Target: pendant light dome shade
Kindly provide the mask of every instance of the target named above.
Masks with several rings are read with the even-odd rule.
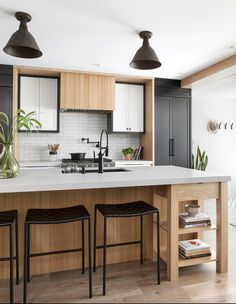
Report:
[[[143,39],[143,43],[142,47],[139,48],[130,64],[129,63],[130,67],[137,69],[146,70],[153,69],[157,68],[161,66],[161,64],[154,50],[150,47],[149,42],[149,40],[152,36],[152,32],[148,31],[143,31],[139,33],[140,38]]]
[[[15,15],[16,19],[20,21],[20,25],[18,30],[11,36],[7,44],[3,49],[3,51],[9,55],[22,58],[34,58],[41,57],[42,53],[34,38],[28,30],[27,23],[31,21],[31,17],[29,14],[22,12],[17,12]]]

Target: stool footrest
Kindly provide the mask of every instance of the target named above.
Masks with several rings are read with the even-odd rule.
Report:
[[[82,248],[77,248],[79,249],[70,249],[64,250],[52,251],[48,252],[34,253],[29,255],[29,257],[35,257],[47,255],[62,254],[67,253],[78,252],[82,251]]]
[[[119,243],[111,244],[107,244],[106,246],[107,248],[112,247],[124,246],[129,245],[139,244],[142,242],[140,241],[132,241],[128,242]],[[100,246],[96,246],[96,249],[100,249],[104,247],[103,245],[98,245]]]
[[[9,261],[10,259],[10,257],[2,257],[1,256],[0,261]],[[16,257],[16,256],[14,256],[13,258],[15,261]]]

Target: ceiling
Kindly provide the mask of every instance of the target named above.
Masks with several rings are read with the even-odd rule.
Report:
[[[0,18],[1,22],[0,37],[0,63],[22,65],[49,67],[130,74],[159,77],[182,79],[210,65],[236,53],[236,0],[230,0],[108,0],[7,0],[1,0],[0,7]],[[36,59],[25,59],[15,58],[5,54],[2,50],[12,34],[18,27],[19,23],[14,17],[15,11],[24,11],[30,13],[33,18],[29,25],[29,29],[36,39],[43,53],[43,57]],[[129,63],[142,42],[138,35],[141,30],[149,30],[153,32],[153,36],[149,42],[155,50],[162,64],[161,68],[150,71],[141,71],[130,68]]]

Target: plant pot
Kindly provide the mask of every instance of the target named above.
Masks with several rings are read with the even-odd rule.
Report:
[[[3,146],[0,156],[0,179],[4,179],[16,177],[18,175],[19,171],[19,165],[13,154],[13,144],[2,144],[2,148]]]
[[[57,152],[49,152],[49,160],[52,161],[57,161]]]
[[[125,159],[126,160],[132,160],[133,156],[133,154],[126,154],[124,155]]]

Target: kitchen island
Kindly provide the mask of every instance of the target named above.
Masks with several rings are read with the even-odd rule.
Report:
[[[179,268],[209,262],[216,262],[216,271],[221,272],[227,272],[227,183],[230,179],[228,175],[218,174],[171,166],[156,166],[154,167],[142,167],[120,172],[90,173],[84,174],[78,173],[62,174],[60,168],[40,169],[22,169],[17,178],[0,181],[0,210],[18,209],[19,213],[20,255],[20,269],[22,274],[23,262],[23,227],[25,215],[28,208],[57,208],[75,205],[84,204],[93,217],[93,211],[95,203],[123,203],[138,200],[143,200],[160,208],[161,216],[161,258],[167,265],[167,277],[172,281],[178,280]],[[31,228],[31,252],[41,252],[71,248],[77,248],[81,241],[79,232],[81,223],[70,223],[63,225],[43,225]],[[217,221],[215,226],[204,228],[193,228],[184,230],[179,228],[179,212],[183,210],[186,203],[190,201],[196,204],[201,204],[208,199],[215,199],[217,208]],[[201,238],[204,230],[216,230],[217,242],[216,253],[212,252],[212,256],[207,258],[199,258],[191,261],[180,260],[178,253],[178,243],[179,239]],[[81,268],[81,258],[79,253],[72,253],[36,257],[32,262],[31,273],[35,274]],[[108,243],[125,242],[139,238],[139,223],[136,218],[132,218],[132,223],[126,219],[108,219]],[[156,249],[155,238],[155,231],[156,219],[146,215],[144,222],[144,257],[148,259],[154,259]],[[109,248],[107,263],[117,263],[139,259],[139,250],[137,246],[126,246],[118,248]],[[0,251],[2,256],[7,256],[6,238],[8,234],[4,233],[1,239]],[[8,277],[8,263],[4,263],[0,276]],[[98,229],[98,244],[103,242],[102,234]],[[98,255],[98,265],[102,263],[102,250]],[[98,226],[103,224],[98,217]]]

